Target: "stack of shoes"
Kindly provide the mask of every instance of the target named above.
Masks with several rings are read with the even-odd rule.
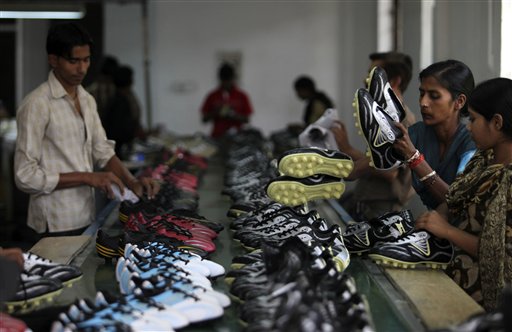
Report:
[[[148,242],[139,245],[127,244],[124,250],[124,255],[116,262],[116,277],[122,295],[117,297],[109,296],[103,293],[98,293],[95,301],[79,300],[66,311],[60,315],[58,320],[54,322],[52,332],[73,330],[84,331],[104,329],[139,331],[158,330],[170,331],[221,317],[225,309],[231,302],[226,295],[212,289],[211,279],[224,275],[225,271],[222,266],[185,250],[178,249],[163,243]]]
[[[308,244],[315,244],[329,249],[335,262],[341,271],[345,270],[350,262],[350,255],[345,246],[341,232],[340,227],[336,225],[328,226],[326,221],[320,217],[317,211],[306,212],[301,208],[294,208],[281,205],[278,203],[273,203],[266,208],[247,216],[241,217],[233,221],[231,227],[234,231],[233,238],[237,241],[247,250],[252,251],[259,249],[266,243],[271,243],[278,244],[287,241],[292,238],[296,238]]]
[[[371,71],[367,79],[368,89],[359,89],[356,91],[353,105],[355,109],[356,125],[360,129],[359,132],[365,139],[368,145],[367,156],[371,158],[370,165],[379,170],[389,170],[399,167],[402,163],[400,156],[397,155],[392,146],[396,139],[400,138],[403,134],[393,123],[403,121],[405,114],[405,110],[402,104],[389,85],[385,71],[379,67],[374,67]]]
[[[230,271],[225,279],[230,285],[230,291],[233,298],[241,302],[240,317],[247,331],[268,331],[345,330],[358,331],[371,330],[371,321],[365,302],[356,291],[353,281],[338,270],[329,251],[315,244],[308,244],[297,238],[291,238],[281,243],[265,243],[260,251],[235,258],[240,264],[239,269]]]
[[[21,274],[19,286],[15,296],[5,303],[8,312],[25,313],[38,308],[45,303],[51,303],[62,291],[64,287],[70,287],[82,277],[82,273],[78,267],[63,264],[59,264],[30,252],[23,253],[24,259],[24,268]]]
[[[264,139],[262,134],[254,130],[242,130],[237,137],[233,137],[226,152],[224,186],[222,193],[230,198],[232,204],[226,215],[232,217],[236,217],[271,203],[271,199],[267,195],[265,191],[265,186],[269,181],[277,176],[275,168],[271,166],[270,147],[267,140]]]
[[[345,184],[343,178],[348,176],[353,168],[353,161],[349,156],[336,150],[328,150],[317,148],[298,148],[289,151],[282,155],[278,161],[278,167],[279,171],[282,175],[272,180],[267,184],[266,191],[270,198],[280,203],[291,206],[295,206],[306,203],[309,201],[319,199],[340,198],[345,189]]]

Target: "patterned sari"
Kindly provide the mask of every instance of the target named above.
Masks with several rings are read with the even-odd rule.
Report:
[[[493,155],[492,149],[477,152],[468,164],[464,172],[453,182],[447,195],[447,203],[451,215],[460,218],[459,228],[474,235],[479,236],[478,255],[477,260],[456,247],[452,262],[445,272],[488,311],[497,307],[502,289],[512,282],[512,164],[506,165],[492,165]]]

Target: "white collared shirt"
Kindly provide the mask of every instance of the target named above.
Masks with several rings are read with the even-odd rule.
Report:
[[[77,229],[87,226],[93,221],[95,213],[94,189],[86,185],[56,190],[60,173],[77,172],[93,172],[95,166],[103,168],[114,155],[114,142],[107,139],[106,135],[97,112],[95,100],[82,86],[78,87],[77,93],[81,109],[81,116],[76,110],[72,99],[51,70],[48,80],[33,91],[23,100],[17,112],[17,136],[14,165],[15,181],[19,189],[30,194],[28,217],[28,225],[39,233],[44,232],[47,228],[49,232],[59,232]]]

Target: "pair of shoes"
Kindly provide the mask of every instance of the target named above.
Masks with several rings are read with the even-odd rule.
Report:
[[[358,89],[356,92],[353,105],[355,109],[356,126],[360,128],[359,134],[362,134],[367,142],[368,148],[367,154],[371,159],[370,165],[377,169],[384,170],[394,169],[403,163],[394,152],[392,146],[395,140],[401,137],[404,134],[395,126],[393,122],[401,122],[405,117],[405,110],[402,104],[389,85],[385,71],[379,67],[374,67],[367,79],[368,85],[368,89]]]
[[[391,212],[368,221],[355,222],[348,225],[343,234],[344,242],[350,253],[360,254],[367,251],[380,244],[394,241],[412,232],[414,227],[414,219],[410,210],[405,210],[398,212]]]
[[[274,179],[267,184],[266,191],[268,196],[274,200],[285,205],[294,206],[307,203],[309,201],[319,199],[340,198],[345,189],[345,184],[343,178],[348,176],[353,168],[353,161],[348,155],[336,150],[329,150],[312,147],[310,148],[298,148],[286,152],[278,159],[277,166],[282,175]]]
[[[425,231],[414,231],[414,219],[410,210],[404,210],[399,212],[391,212],[371,220],[350,224],[343,234],[344,243],[349,252],[359,254],[367,252],[369,257],[378,264],[395,267],[412,268],[423,266],[434,268],[445,268],[451,259],[453,250],[450,242],[435,237]]]

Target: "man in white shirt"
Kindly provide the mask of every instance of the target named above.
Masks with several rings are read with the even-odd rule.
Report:
[[[94,187],[113,197],[112,185],[117,185],[123,193],[126,186],[139,196],[145,192],[149,198],[154,197],[159,189],[158,183],[150,178],[135,178],[124,166],[114,152],[114,142],[107,139],[98,114],[95,100],[81,85],[90,65],[92,40],[88,33],[78,25],[73,23],[63,23],[51,27],[46,42],[49,63],[52,69],[49,74],[48,80],[33,91],[23,100],[17,112],[17,120],[18,134],[16,144],[14,169],[16,186],[21,190],[30,194],[28,217],[27,224],[39,234],[52,235],[79,235],[93,221],[95,213]],[[95,166],[103,170],[95,173]]]

